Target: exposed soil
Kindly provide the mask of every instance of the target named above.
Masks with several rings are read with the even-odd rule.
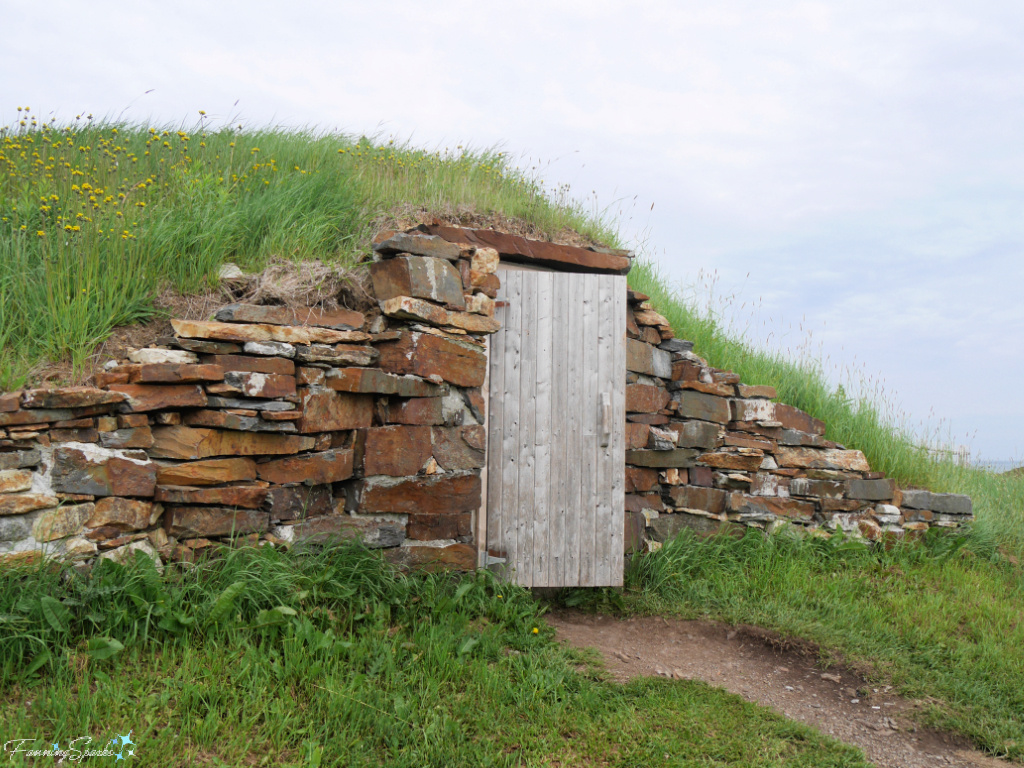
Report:
[[[818,651],[813,645],[781,639],[778,635],[756,627],[730,627],[712,622],[675,620],[662,617],[633,617],[625,619],[560,610],[548,616],[548,623],[555,629],[559,639],[574,646],[596,648],[602,655],[612,676],[622,683],[640,675],[700,680],[758,703],[862,750],[870,761],[881,768],[932,768],[945,765],[967,768],[1005,768],[1010,764],[982,754],[961,737],[916,727],[910,717],[916,705],[896,695],[887,687],[873,688],[855,671],[845,666],[818,667]]]

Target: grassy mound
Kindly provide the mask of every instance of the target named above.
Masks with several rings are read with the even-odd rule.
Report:
[[[365,251],[375,230],[388,222],[389,213],[399,209],[443,213],[462,208],[524,222],[541,236],[556,236],[570,229],[592,239],[614,242],[615,232],[575,207],[553,204],[530,178],[514,169],[502,152],[431,152],[341,135],[275,130],[208,129],[203,118],[189,130],[81,121],[69,126],[41,123],[26,113],[23,121],[0,130],[0,389],[15,389],[40,361],[70,359],[78,366],[115,326],[140,321],[152,312],[152,296],[165,284],[187,294],[208,286],[225,259],[253,269],[272,257],[348,262]]]

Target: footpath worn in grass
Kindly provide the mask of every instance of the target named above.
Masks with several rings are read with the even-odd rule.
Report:
[[[345,135],[290,131],[211,128],[203,117],[188,130],[79,120],[72,125],[41,124],[26,111],[20,123],[0,129],[0,389],[15,388],[38,361],[67,358],[79,364],[114,326],[141,321],[151,312],[153,293],[164,285],[192,293],[209,283],[225,259],[254,269],[270,256],[348,262],[368,246],[374,227],[396,208],[444,211],[463,206],[520,220],[554,236],[567,227],[600,240],[614,241],[614,231],[567,201],[552,203],[532,179],[513,168],[503,152],[427,151]]]
[[[933,534],[916,544],[870,549],[860,542],[764,535],[752,530],[739,540],[725,536],[702,540],[684,534],[655,553],[640,557],[630,574],[626,604],[634,611],[712,618],[761,626],[819,643],[826,656],[837,653],[861,668],[871,669],[879,682],[891,682],[903,696],[923,701],[922,723],[960,732],[994,754],[1024,761],[1024,624],[1021,620],[1024,601],[1024,573],[1004,559],[993,559],[978,553],[967,539]]]
[[[697,683],[657,680],[621,685],[606,681],[587,659],[556,645],[540,618],[541,608],[524,590],[498,583],[488,575],[402,577],[365,550],[348,546],[308,556],[242,548],[183,574],[159,576],[143,555],[129,568],[103,561],[89,577],[69,577],[45,570],[0,572],[0,660],[4,664],[0,701],[0,743],[24,738],[23,749],[48,749],[89,735],[95,747],[130,731],[139,765],[408,766],[512,766],[577,764],[619,766],[867,766],[858,752],[733,696]]]

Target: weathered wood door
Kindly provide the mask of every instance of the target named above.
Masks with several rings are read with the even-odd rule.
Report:
[[[487,550],[505,559],[505,577],[525,586],[621,586],[623,574],[626,279],[620,276],[564,273],[505,269],[500,272],[501,286],[496,314],[503,328],[490,339],[487,491],[485,537]]]

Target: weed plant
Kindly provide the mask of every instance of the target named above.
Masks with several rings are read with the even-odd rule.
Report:
[[[576,205],[552,203],[530,176],[515,169],[503,152],[458,150],[431,152],[389,142],[307,131],[212,128],[204,115],[188,130],[77,119],[72,125],[40,122],[26,108],[19,123],[0,129],[0,389],[17,388],[39,361],[69,359],[79,366],[116,325],[136,322],[152,314],[152,295],[165,284],[188,294],[211,284],[222,261],[231,260],[247,268],[258,268],[271,256],[350,263],[367,249],[375,224],[396,208],[443,211],[462,206],[523,220],[553,235],[568,227],[601,240],[614,240],[614,232]]]
[[[750,766],[867,766],[858,752],[766,710],[699,683],[647,679],[625,686],[607,682],[587,657],[560,647],[540,619],[542,607],[523,589],[496,581],[490,574],[401,576],[368,551],[349,544],[306,555],[262,549],[223,550],[218,558],[181,573],[167,569],[162,577],[144,554],[127,566],[101,561],[88,577],[50,568],[0,572],[0,657],[4,661],[0,701],[0,744],[14,738],[34,739],[36,748],[85,736],[101,740],[131,731],[139,765],[410,766],[502,766],[576,764],[706,766],[709,754],[725,765]]]

